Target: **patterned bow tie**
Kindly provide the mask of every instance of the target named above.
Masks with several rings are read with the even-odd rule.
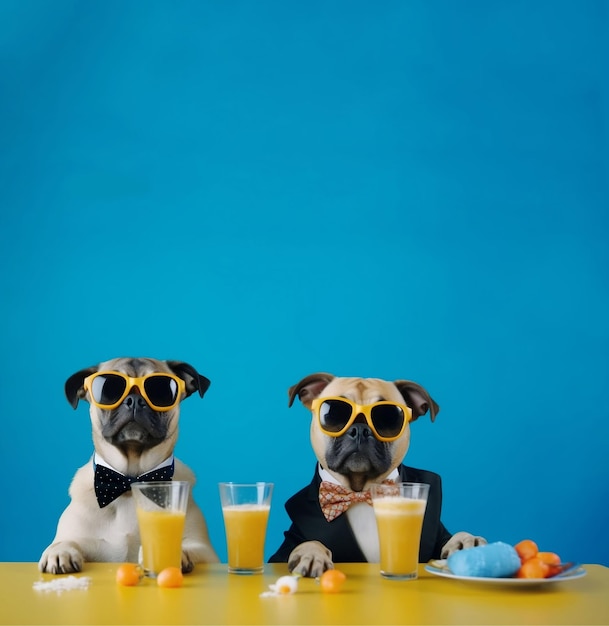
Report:
[[[365,502],[372,506],[371,496],[369,491],[355,492],[340,485],[327,481],[322,481],[320,485],[319,494],[319,499],[322,511],[329,522],[344,513],[353,504],[357,502]]]
[[[128,476],[122,474],[110,468],[100,464],[95,464],[94,486],[97,499],[100,508],[103,508],[123,494],[131,489],[131,483],[138,482],[167,481],[172,479],[174,472],[174,459],[170,464],[136,477]]]

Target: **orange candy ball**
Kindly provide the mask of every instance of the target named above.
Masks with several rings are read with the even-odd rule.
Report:
[[[514,547],[522,563],[536,556],[539,552],[537,544],[533,541],[529,539],[525,539],[516,544]]]
[[[130,563],[126,563],[118,566],[116,573],[116,583],[122,586],[134,586],[139,583],[143,575],[141,568],[138,565]]]
[[[547,578],[555,575],[561,571],[561,560],[558,554],[551,552],[540,552],[536,543],[528,538],[517,543],[514,547],[521,560],[521,566],[516,575],[517,578]]]
[[[183,583],[183,576],[181,568],[173,566],[163,569],[157,576],[157,586],[165,588],[174,588],[181,587]]]
[[[529,559],[522,564],[516,575],[517,578],[525,578],[529,579],[534,578],[536,579],[541,578],[546,578],[550,572],[550,566],[539,558],[536,556]]]
[[[537,556],[541,560],[549,565],[549,572],[546,577],[551,577],[561,573],[562,570],[561,559],[559,555],[555,553],[551,552],[539,552]]]
[[[549,565],[558,565],[562,562],[558,554],[551,552],[538,552],[537,557]]]
[[[346,579],[346,575],[342,571],[335,569],[329,569],[322,574],[319,580],[322,592],[329,593],[336,593],[340,591]]]

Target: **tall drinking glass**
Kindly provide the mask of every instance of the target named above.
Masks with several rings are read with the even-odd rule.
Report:
[[[262,573],[264,566],[264,548],[273,487],[273,483],[261,482],[245,484],[239,483],[224,482],[219,484],[220,496],[224,520],[228,555],[228,568],[230,573],[243,574],[251,574]]]
[[[150,577],[155,577],[165,568],[171,566],[181,567],[182,551],[182,542],[186,513],[190,490],[190,483],[185,481],[134,482],[131,486],[135,501],[142,548],[143,568],[146,575]]]
[[[397,483],[393,484],[372,484],[371,495],[378,529],[380,553],[380,570],[383,577],[399,580],[417,579],[418,573],[418,560],[423,520],[430,486],[422,483]]]

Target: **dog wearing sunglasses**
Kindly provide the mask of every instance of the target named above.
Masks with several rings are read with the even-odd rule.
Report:
[[[446,557],[454,551],[487,543],[485,539],[466,532],[450,533],[441,522],[442,489],[440,476],[432,472],[402,465],[410,443],[410,423],[428,412],[433,422],[440,408],[426,390],[418,384],[407,380],[387,381],[370,378],[341,378],[325,373],[313,373],[302,380],[288,390],[290,408],[297,396],[305,407],[312,411],[310,439],[318,461],[312,482],[289,499],[285,506],[292,524],[284,534],[285,539],[269,562],[287,562],[291,573],[315,578],[334,566],[334,562],[380,562],[376,522],[371,504],[366,495],[371,484],[385,481],[426,483],[430,485],[420,544],[419,563]]]
[[[130,485],[136,481],[169,480],[196,481],[193,472],[173,455],[178,435],[179,406],[181,401],[195,392],[203,397],[211,382],[188,364],[178,361],[164,361],[148,358],[116,358],[79,371],[68,378],[65,384],[65,393],[68,401],[75,410],[81,398],[89,402],[94,449],[93,458],[76,472],[70,487],[71,500],[59,520],[55,538],[39,559],[39,569],[43,572],[62,574],[81,571],[85,561],[114,562],[137,562],[140,545],[137,518]],[[194,501],[191,490],[186,516],[182,548],[182,571],[189,572],[199,562],[218,562],[218,558],[210,542],[204,516]]]

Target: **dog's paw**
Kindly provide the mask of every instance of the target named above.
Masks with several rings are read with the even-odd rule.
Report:
[[[288,569],[293,574],[298,574],[304,577],[310,577],[314,578],[320,576],[325,571],[334,567],[331,551],[318,541],[307,541],[296,547],[291,553],[288,560]]]
[[[194,563],[192,558],[188,551],[183,550],[181,560],[181,569],[183,574],[191,573],[194,568],[195,563]]]
[[[441,553],[441,559],[445,559],[454,552],[465,549],[487,544],[487,540],[482,537],[473,535],[466,532],[462,531],[454,534],[448,542],[443,547]]]
[[[39,562],[39,571],[54,574],[65,574],[79,572],[82,570],[84,559],[81,551],[77,544],[73,542],[62,541],[51,545],[44,552]]]

